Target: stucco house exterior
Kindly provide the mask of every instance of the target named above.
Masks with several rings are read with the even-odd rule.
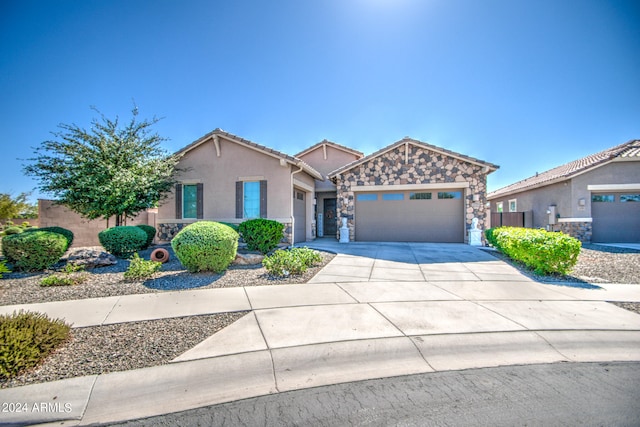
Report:
[[[347,219],[350,241],[390,241],[467,242],[467,230],[476,217],[480,228],[485,228],[488,217],[486,210],[486,177],[499,166],[406,137],[368,156],[358,151],[331,141],[324,140],[292,156],[255,143],[221,130],[216,129],[180,150],[182,157],[178,166],[181,170],[175,190],[158,209],[157,227],[159,240],[170,240],[184,225],[200,220],[210,220],[237,223],[256,217],[273,219],[286,224],[286,241],[296,243],[320,237],[338,237],[342,217]]]
[[[157,224],[159,240],[171,240],[185,225],[201,220],[212,220],[239,224],[247,219],[261,217],[275,220],[285,224],[285,236],[288,242],[302,242],[315,237],[315,225],[313,204],[315,193],[315,181],[324,179],[320,173],[300,159],[255,143],[223,131],[217,128],[177,152],[182,156],[178,166],[181,170],[175,190],[163,204],[159,206]]]
[[[634,243],[640,242],[640,140],[632,140],[625,143],[565,164],[494,191],[488,195],[492,212],[531,212],[531,227],[565,232],[585,242]]]

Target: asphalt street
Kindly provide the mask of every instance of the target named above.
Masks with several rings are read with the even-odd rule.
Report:
[[[355,382],[287,392],[248,399],[114,425],[131,427],[136,426],[640,426],[640,362],[611,363],[566,363],[488,368],[422,374]]]

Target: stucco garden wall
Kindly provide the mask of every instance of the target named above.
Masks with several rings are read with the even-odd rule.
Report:
[[[478,219],[478,228],[486,229],[489,219],[485,206],[486,202],[486,183],[487,169],[483,166],[409,143],[407,153],[404,143],[392,149],[336,176],[337,190],[337,221],[339,229],[342,216],[346,217],[350,233],[350,241],[354,240],[358,217],[354,215],[355,199],[354,186],[386,186],[390,190],[397,185],[446,184],[460,183],[460,188],[465,190],[464,196],[465,221],[468,229],[474,217]]]

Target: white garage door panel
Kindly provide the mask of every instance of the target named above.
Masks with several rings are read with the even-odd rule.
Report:
[[[432,192],[432,199],[411,200],[408,192],[367,193],[370,198],[373,194],[377,194],[377,200],[360,200],[356,194],[355,225],[355,236],[357,241],[403,241],[426,242],[454,242],[458,243],[464,241],[464,223],[463,198],[455,199],[437,199],[438,190]],[[383,194],[403,194],[403,200],[383,200]]]

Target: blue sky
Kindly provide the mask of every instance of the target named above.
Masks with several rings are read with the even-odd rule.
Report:
[[[89,108],[94,105],[107,116],[128,118],[134,99],[142,117],[164,117],[154,129],[168,140],[164,148],[173,152],[217,127],[292,155],[325,138],[370,153],[407,136],[500,165],[500,169],[489,177],[489,191],[561,164],[640,137],[640,1],[546,0],[278,0],[267,1],[67,0],[44,1],[2,0],[0,6],[0,145],[4,159],[0,174],[0,192],[30,192],[37,183],[22,175],[23,160],[63,122],[87,126],[96,113]]]

